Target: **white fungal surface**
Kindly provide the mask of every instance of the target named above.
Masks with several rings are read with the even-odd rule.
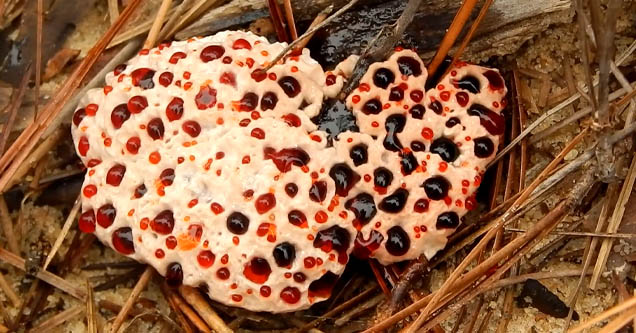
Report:
[[[332,144],[309,118],[318,115],[325,97],[337,95],[357,58],[351,57],[332,72],[325,72],[307,51],[288,57],[266,73],[261,71],[285,46],[245,32],[229,31],[145,50],[107,75],[105,87],[89,91],[74,113],[72,131],[77,151],[88,170],[82,190],[82,213],[79,224],[83,232],[93,232],[103,243],[136,260],[150,264],[171,283],[205,287],[212,300],[257,311],[283,312],[301,309],[326,298],[352,253],[362,257],[373,257],[386,264],[425,255],[430,258],[441,248],[474,200],[473,196],[485,167],[496,151],[505,88],[497,71],[461,63],[433,89],[425,93],[426,68],[412,51],[398,51],[386,62],[373,64],[357,89],[346,99],[360,128],[360,133],[342,132]],[[435,200],[422,184],[443,177],[449,185],[443,196]],[[390,172],[392,180],[387,186],[377,186],[379,170]],[[367,157],[363,164],[356,160],[358,148],[363,146]],[[371,114],[365,107],[372,99],[381,105]],[[377,77],[378,71],[395,78],[387,84]],[[422,118],[410,111],[415,105],[424,110]],[[413,163],[413,169],[405,171],[404,159]],[[421,152],[412,147],[415,141],[423,143]],[[452,117],[459,121],[455,126],[446,125]],[[396,139],[385,145],[387,135]],[[442,111],[437,112],[434,102],[438,101]],[[474,112],[478,102],[482,116]]]

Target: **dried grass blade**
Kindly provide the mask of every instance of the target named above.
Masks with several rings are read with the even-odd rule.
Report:
[[[1,272],[0,274],[0,288],[4,292],[6,297],[10,300],[14,307],[18,308],[19,307],[21,303],[20,299],[16,293],[10,285],[3,274]]]
[[[85,291],[81,288],[76,287],[73,283],[67,281],[59,276],[47,271],[39,271],[36,275],[37,278],[57,288],[78,299],[83,300],[86,296]],[[0,248],[0,260],[1,260],[21,270],[25,271],[25,260],[18,256],[4,249]]]
[[[198,313],[208,325],[211,328],[218,333],[231,333],[233,332],[218,315],[196,289],[188,286],[181,285],[179,288],[179,292],[188,303],[193,306]]]
[[[81,196],[79,196],[75,201],[74,205],[69,214],[51,250],[48,254],[46,258],[45,262],[42,268],[43,272],[47,270],[48,266],[52,260],[62,244],[79,211],[81,207]]]
[[[77,317],[84,311],[84,307],[81,305],[77,305],[60,313],[56,315],[43,322],[39,325],[31,330],[29,331],[32,333],[37,333],[41,332],[44,333],[53,331],[57,327],[65,322]]]
[[[428,67],[428,74],[433,75],[441,64],[446,56],[468,20],[474,8],[478,1],[476,0],[464,0],[440,44],[440,45],[433,59]]]
[[[298,38],[298,35],[295,23],[292,5],[291,4],[291,0],[284,0],[283,3],[284,3],[284,7],[287,24],[289,28],[292,41]]]
[[[607,228],[607,233],[616,233],[623,218],[626,206],[632,192],[632,190],[636,181],[636,153],[634,153],[628,173],[622,188],[617,202]],[[596,263],[590,284],[590,289],[596,289],[600,275],[605,266],[608,257],[610,253],[613,242],[613,239],[609,238],[608,239],[604,239],[598,254]]]
[[[117,315],[111,327],[111,333],[117,333],[125,320],[130,310],[136,301],[140,294],[145,288],[154,273],[154,269],[150,266],[147,267],[137,282],[132,291],[126,302],[120,311]]]
[[[593,317],[573,328],[568,331],[568,333],[574,333],[583,332],[589,328],[611,317],[611,316],[631,310],[630,312],[636,310],[636,296],[635,296],[621,303],[616,305]]]
[[[453,56],[452,63],[453,64],[459,59],[470,42],[474,34],[488,11],[489,8],[495,0],[486,0],[474,22],[472,24],[468,32],[462,41],[462,42],[455,52]],[[451,65],[447,71],[450,70]]]
[[[158,10],[153,23],[151,27],[146,40],[143,47],[145,49],[149,49],[155,46],[163,23],[165,20],[167,13],[170,8],[172,4],[172,0],[162,0],[161,4]]]
[[[108,8],[110,23],[113,24],[115,23],[117,18],[119,15],[119,9],[118,0],[108,0]]]
[[[42,81],[41,77],[42,73],[42,50],[43,26],[44,8],[43,0],[37,0],[36,13],[37,20],[36,25],[36,49],[35,60],[36,64],[35,68],[36,72],[35,71],[34,102],[34,110],[33,121],[35,122],[37,118],[39,105],[40,95],[40,86]]]
[[[184,14],[183,14],[171,30],[167,34],[167,36],[172,36],[178,32],[181,29],[192,22],[195,18],[199,16],[209,9],[214,5],[218,4],[221,0],[200,0],[190,7],[190,9]]]
[[[8,141],[9,136],[13,128],[14,123],[19,109],[22,103],[27,86],[32,73],[32,66],[29,65],[18,87],[14,92],[11,101],[11,103],[8,107],[8,111],[9,116],[2,129],[2,136],[0,139],[0,155],[3,155]]]
[[[11,251],[15,253],[20,253],[20,251],[17,238],[13,228],[13,222],[11,218],[9,210],[5,200],[4,196],[0,194],[0,219],[2,226],[3,232],[7,241],[8,246]]]
[[[38,119],[38,122],[28,126],[4,155],[0,159],[0,172],[2,175],[0,178],[0,193],[5,191],[9,182],[21,164],[27,157],[51,123],[59,114],[65,104],[69,101],[81,82],[95,63],[100,55],[117,32],[129,18],[134,10],[141,2],[141,0],[132,0],[116,21],[92,48],[84,59],[77,68],[47,105]]]
[[[95,303],[93,289],[89,281],[87,279],[86,286],[87,290],[86,309],[87,331],[89,333],[97,333],[97,328],[95,308]]]

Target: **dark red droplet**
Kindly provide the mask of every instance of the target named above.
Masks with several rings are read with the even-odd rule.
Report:
[[[337,79],[336,75],[330,74],[326,77],[326,79],[325,81],[327,86],[330,86],[336,83]]]
[[[153,75],[154,77],[155,71],[148,68],[140,68],[136,69],[130,74],[132,79],[132,84],[143,89],[150,89],[154,88]]]
[[[112,186],[119,186],[123,178],[126,171],[126,167],[121,164],[117,164],[112,167],[111,167],[107,173],[106,179],[106,183]]]
[[[73,120],[72,118],[73,124],[78,127],[81,122],[86,116],[87,115],[86,112],[84,108],[79,108],[81,109],[76,110],[73,116]]]
[[[438,217],[436,223],[436,228],[439,229],[451,229],[456,228],[459,224],[459,217],[457,213],[453,212],[445,212],[438,215]]]
[[[322,230],[317,233],[313,242],[313,246],[327,253],[335,250],[338,254],[338,262],[343,265],[347,263],[348,259],[347,251],[350,243],[350,236],[347,230],[336,225],[335,225],[327,229]]]
[[[389,84],[393,83],[395,80],[395,74],[390,69],[386,68],[381,68],[377,69],[373,76],[373,84],[382,89],[386,89],[387,88]]]
[[[183,116],[184,110],[184,100],[178,97],[173,97],[171,101],[168,104],[166,108],[166,115],[169,121],[173,121],[178,120]]]
[[[172,185],[175,177],[175,173],[174,169],[170,168],[166,169],[164,169],[161,173],[159,179],[163,186],[168,186]]]
[[[312,201],[317,202],[322,202],[326,199],[327,187],[327,183],[324,181],[318,181],[313,183],[309,190],[309,197]]]
[[[251,44],[246,40],[241,38],[236,40],[235,40],[232,46],[232,48],[236,50],[240,49],[244,49],[251,50],[252,48]]]
[[[222,57],[225,51],[225,50],[222,46],[218,45],[211,45],[206,47],[201,51],[200,58],[203,62],[207,62],[218,59]]]
[[[129,110],[128,109],[127,104],[118,104],[113,110],[111,114],[111,121],[115,129],[120,129],[123,124],[126,121],[130,118],[131,114]]]
[[[128,101],[127,106],[130,113],[135,114],[141,113],[148,105],[148,102],[145,96],[132,96]]]
[[[465,92],[461,91],[462,92],[457,92],[456,95],[457,102],[460,106],[465,107],[468,103],[469,99],[469,95]]]
[[[412,90],[410,93],[410,97],[414,102],[419,103],[423,98],[424,94],[422,90]]]
[[[234,87],[236,87],[236,78],[234,73],[230,72],[225,72],[223,73],[222,73],[219,79],[219,82],[223,84],[230,85]]]
[[[401,166],[401,170],[404,175],[409,175],[415,171],[419,164],[417,160],[417,159],[412,152],[405,153],[401,152],[400,151],[399,155],[401,158],[400,162]]]
[[[399,69],[402,75],[410,76],[412,75],[416,77],[422,74],[422,70],[420,64],[417,60],[411,57],[407,56],[400,56],[397,61]]]
[[[314,281],[309,285],[308,290],[308,296],[313,297],[328,298],[331,294],[331,292],[336,283],[338,279],[338,275],[335,274],[330,271],[328,271],[318,279]]]
[[[261,195],[255,200],[254,204],[256,209],[259,214],[263,214],[275,207],[276,203],[276,199],[273,193],[266,193]]]
[[[188,134],[192,137],[196,137],[200,134],[201,130],[201,127],[198,122],[191,120],[187,121],[185,121],[182,125],[182,129]]]
[[[228,268],[223,267],[219,269],[218,269],[216,273],[217,277],[222,280],[227,280],[230,276],[230,272]]]
[[[299,283],[303,283],[306,279],[306,275],[301,272],[297,272],[293,274],[293,278],[295,282]]]
[[[121,74],[126,69],[127,65],[125,64],[120,64],[116,66],[113,71],[114,75],[117,76]]]
[[[445,198],[448,194],[451,185],[449,181],[445,177],[441,176],[435,176],[425,180],[422,186],[429,199],[434,200],[441,200]]]
[[[183,272],[182,267],[180,263],[174,262],[175,263],[170,263],[167,267],[165,276],[167,284],[172,287],[177,287],[181,285],[182,284],[183,276]]]
[[[97,210],[96,219],[98,224],[103,228],[107,228],[114,223],[116,215],[116,211],[115,207],[111,204],[106,204],[102,206]]]
[[[385,123],[385,129],[387,133],[383,141],[383,145],[386,150],[397,152],[402,150],[402,145],[400,141],[397,136],[397,134],[402,132],[405,126],[406,122],[406,117],[401,114],[393,114],[386,118]]]
[[[278,99],[277,95],[273,92],[267,92],[262,96],[261,100],[260,105],[262,111],[264,111],[271,110],[275,108],[278,101]]]
[[[354,249],[352,253],[357,257],[361,259],[368,259],[380,246],[384,238],[382,234],[376,230],[371,230],[368,239],[365,239],[362,232],[358,232],[358,233],[354,241]]]
[[[394,256],[401,256],[407,253],[410,247],[410,239],[407,233],[399,226],[394,226],[387,231],[387,240],[385,246],[388,252],[389,253]]]
[[[144,196],[147,191],[145,184],[141,184],[136,188],[134,193],[134,197],[138,199]]]
[[[272,254],[278,267],[290,267],[295,259],[296,255],[296,251],[294,245],[288,242],[284,242],[276,245],[272,253]]]
[[[386,188],[388,188],[392,182],[393,178],[393,173],[389,169],[382,167],[378,167],[380,168],[375,169],[373,174],[374,176],[374,184],[376,191],[381,190],[378,192],[386,192]]]
[[[285,191],[289,197],[293,198],[294,197],[295,197],[298,191],[298,187],[296,184],[292,183],[287,183],[285,186]]]
[[[161,118],[152,118],[154,119],[150,120],[147,126],[147,132],[150,137],[154,140],[159,140],[163,138],[164,132],[164,126],[162,121]]]
[[[306,216],[302,211],[298,210],[293,210],[288,213],[288,219],[289,223],[298,227],[305,228],[307,228],[308,225]]]
[[[285,148],[278,151],[272,148],[264,148],[264,160],[272,160],[274,164],[275,164],[279,171],[284,172],[290,171],[293,165],[300,167],[306,166],[309,163],[310,159],[309,155],[303,150],[299,148]]]
[[[492,70],[487,71],[482,74],[488,79],[489,83],[489,88],[493,90],[500,90],[504,88],[504,81],[500,74],[496,71]]]
[[[174,75],[170,72],[165,72],[161,73],[158,80],[161,86],[167,87],[172,83]]]
[[[295,304],[300,300],[301,294],[299,290],[297,288],[288,286],[283,289],[282,290],[280,294],[280,298],[285,302],[289,304]]]
[[[451,140],[444,137],[440,137],[433,141],[430,147],[431,153],[437,154],[446,162],[450,163],[454,161],[458,158],[459,154],[459,149],[455,143]]]
[[[422,152],[426,151],[426,147],[424,143],[420,141],[412,141],[410,145],[411,150],[415,151],[416,152]]]
[[[390,213],[398,213],[405,207],[409,194],[408,190],[401,188],[399,188],[390,195],[382,199],[382,200],[378,206],[380,210]]]
[[[94,209],[91,209],[86,211],[81,214],[78,221],[78,225],[81,231],[85,233],[91,233],[95,231],[96,227],[96,221],[95,214],[93,210]]]
[[[329,176],[334,180],[336,189],[336,194],[342,197],[346,197],[351,189],[361,178],[358,174],[353,171],[349,166],[343,163],[335,164],[329,171]]]
[[[129,255],[135,253],[135,249],[134,247],[132,229],[128,227],[123,227],[115,230],[112,234],[111,241],[115,250],[125,255]]]
[[[182,52],[176,52],[170,57],[169,62],[169,63],[173,64],[177,64],[180,59],[186,58],[186,53]]]
[[[467,75],[454,82],[455,86],[458,88],[466,90],[474,94],[475,94],[479,93],[481,89],[481,85],[479,79],[474,76],[471,75]]]
[[[414,204],[414,211],[418,213],[423,213],[428,211],[429,205],[429,200],[422,198],[420,199],[418,199]]]
[[[247,112],[255,110],[255,109],[258,104],[258,97],[255,93],[249,92],[244,95],[240,101],[239,111]]]
[[[368,147],[364,144],[357,144],[350,149],[349,155],[353,162],[355,166],[359,166],[363,164],[367,163],[368,159],[368,150],[367,152]]]
[[[482,105],[475,103],[468,108],[467,113],[472,116],[478,116],[480,119],[480,124],[492,135],[500,135],[504,133],[505,125],[505,118],[501,115],[493,111]]]
[[[297,115],[290,113],[288,114],[287,114],[282,117],[283,119],[289,126],[294,127],[300,127],[301,125],[301,120]]]
[[[214,107],[216,105],[217,99],[216,97],[217,93],[216,89],[212,88],[208,85],[200,87],[199,93],[195,96],[195,103],[199,110],[203,110]]]
[[[402,101],[404,97],[404,90],[397,86],[392,88],[391,87],[389,94],[389,100],[392,101]]]
[[[296,96],[300,93],[301,89],[300,83],[294,78],[290,76],[285,76],[278,80],[279,85],[288,97],[292,98]]]
[[[268,286],[261,286],[260,289],[260,293],[262,297],[269,297],[271,294],[271,288]]]
[[[367,193],[361,193],[352,198],[345,202],[345,208],[353,212],[356,218],[353,221],[353,225],[358,229],[370,222],[372,218],[376,215],[377,211],[373,197]]]
[[[150,222],[151,229],[157,233],[162,235],[166,235],[171,234],[174,227],[175,222],[173,212],[170,210],[164,210],[157,214],[156,217]]]
[[[265,283],[268,279],[272,271],[270,266],[268,262],[265,258],[255,257],[250,260],[244,267],[243,274],[247,279],[255,283],[260,284]]]
[[[239,212],[233,212],[227,217],[226,222],[226,226],[231,233],[235,234],[240,235],[246,233],[249,227],[249,218],[243,214]]]
[[[430,109],[435,113],[439,115],[441,115],[443,111],[443,107],[441,103],[438,101],[434,101],[429,105],[429,109]]]
[[[495,147],[493,142],[492,141],[492,140],[487,137],[481,137],[473,139],[474,145],[474,150],[475,156],[479,157],[480,158],[486,158],[492,155],[494,151]]]
[[[252,79],[256,81],[256,82],[260,82],[266,79],[267,77],[268,76],[266,72],[261,69],[255,69],[251,74]]]
[[[371,114],[375,115],[379,114],[382,110],[382,106],[381,102],[377,99],[373,98],[375,99],[368,100],[363,106],[362,111],[365,115],[371,115]]]
[[[461,121],[456,117],[451,117],[446,121],[445,125],[447,128],[451,128],[455,126],[456,125],[461,124]]]

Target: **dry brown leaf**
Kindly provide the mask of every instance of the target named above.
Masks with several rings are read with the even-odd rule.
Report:
[[[73,61],[80,53],[80,50],[75,49],[63,48],[56,53],[47,63],[44,74],[43,79],[44,81],[48,81],[63,70],[69,62]]]

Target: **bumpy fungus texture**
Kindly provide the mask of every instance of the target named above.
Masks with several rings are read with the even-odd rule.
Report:
[[[342,132],[332,146],[310,118],[317,115],[325,97],[337,95],[354,61],[346,61],[333,72],[324,72],[307,50],[274,66],[267,74],[259,71],[285,47],[245,32],[222,32],[213,36],[166,44],[141,53],[106,76],[106,87],[89,91],[74,114],[72,131],[77,150],[88,170],[82,190],[83,211],[78,222],[81,231],[94,233],[100,240],[122,254],[152,265],[172,284],[204,285],[210,297],[220,302],[257,311],[285,312],[301,309],[327,298],[352,253],[389,263],[425,255],[430,257],[445,245],[446,238],[459,223],[462,215],[475,204],[472,196],[485,166],[493,158],[503,126],[504,84],[497,71],[461,64],[433,90],[424,93],[426,70],[417,55],[410,51],[397,51],[387,62],[374,64],[346,102],[355,114],[361,133]]]

